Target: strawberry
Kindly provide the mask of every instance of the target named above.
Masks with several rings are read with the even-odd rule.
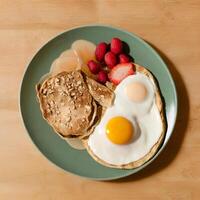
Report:
[[[105,84],[108,79],[107,73],[105,71],[101,70],[98,74],[97,81],[103,84]]]
[[[96,60],[100,62],[102,62],[104,59],[104,57],[107,51],[108,47],[108,45],[104,42],[102,42],[98,44],[95,51]]]
[[[111,41],[111,45],[110,49],[111,47],[111,52],[116,53],[114,54],[118,54],[122,52],[123,46],[122,41],[118,38],[113,38]]]
[[[128,55],[124,54],[120,54],[119,57],[119,62],[122,63],[126,63],[130,62],[130,57]]]
[[[133,63],[122,63],[124,64],[119,64],[114,67],[108,75],[110,81],[116,85],[117,85],[125,78],[130,75],[134,74],[135,72],[135,67]]]
[[[104,60],[107,66],[112,69],[117,63],[117,58],[115,54],[111,52],[107,52],[105,55]]]
[[[89,60],[87,64],[89,69],[90,69],[91,73],[96,74],[100,71],[101,67],[101,65],[93,60],[90,60],[90,62]]]

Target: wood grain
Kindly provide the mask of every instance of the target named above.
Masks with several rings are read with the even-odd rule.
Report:
[[[177,0],[140,0],[130,1],[93,0],[89,1],[67,0],[34,0],[30,1],[22,0],[9,1],[5,0],[0,0],[0,46],[1,50],[0,61],[0,157],[0,200],[24,199],[45,200],[65,199],[78,200],[91,199],[96,200],[105,199],[153,199],[175,199],[199,199],[200,171],[200,89],[200,0],[185,1]],[[164,152],[148,167],[139,173],[122,180],[107,182],[97,182],[77,177],[60,170],[46,160],[33,145],[27,135],[20,120],[18,105],[18,95],[19,87],[25,67],[36,50],[45,42],[56,34],[74,26],[93,23],[99,23],[108,24],[123,28],[139,35],[154,46],[160,53],[167,63],[175,79],[179,96],[179,109],[178,118],[174,133]]]

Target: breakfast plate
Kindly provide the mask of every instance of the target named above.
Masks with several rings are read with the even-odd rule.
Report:
[[[175,85],[167,66],[155,50],[143,40],[131,33],[120,29],[102,25],[90,25],[88,26],[77,27],[66,31],[60,34],[49,41],[35,54],[25,71],[21,86],[20,95],[20,106],[23,122],[28,133],[32,141],[44,156],[53,163],[64,170],[83,177],[98,180],[110,180],[124,177],[139,171],[152,162],[160,153],[166,145],[173,131],[176,119],[177,111],[177,98]],[[93,160],[86,150],[78,150],[73,148],[61,137],[57,134],[55,134],[55,126],[53,130],[45,121],[41,114],[40,108],[36,99],[36,94],[35,87],[44,75],[48,73],[52,69],[51,66],[58,57],[62,55],[71,54],[71,52],[65,51],[70,48],[74,41],[81,40],[85,40],[95,44],[97,44],[102,41],[109,42],[113,37],[119,38],[128,44],[130,49],[130,56],[134,57],[134,62],[141,66],[145,66],[148,70],[152,72],[158,83],[161,93],[163,97],[164,109],[166,116],[166,120],[167,130],[162,144],[157,152],[149,159],[142,164],[130,169],[123,169],[106,167]]]

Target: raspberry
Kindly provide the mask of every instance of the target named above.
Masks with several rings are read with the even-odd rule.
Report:
[[[108,47],[108,45],[104,42],[102,42],[98,44],[95,51],[96,60],[100,62],[102,62],[104,59],[104,57],[107,51]]]
[[[105,71],[101,70],[98,74],[97,81],[103,84],[105,84],[108,79],[107,73]]]
[[[104,60],[106,64],[109,68],[113,68],[117,63],[117,59],[116,55],[112,52],[107,52],[105,55]]]
[[[122,52],[123,45],[121,40],[118,38],[113,38],[111,41],[111,52],[116,53],[114,54],[118,54]]]
[[[90,60],[90,62],[89,60],[87,64],[89,69],[90,69],[91,73],[96,74],[100,71],[101,67],[101,65],[93,60]]]
[[[130,57],[128,55],[124,54],[120,54],[119,57],[119,62],[122,63],[126,63],[130,62]]]

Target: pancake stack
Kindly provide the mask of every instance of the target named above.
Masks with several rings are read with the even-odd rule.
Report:
[[[114,93],[108,88],[87,77],[83,72],[78,70],[76,71],[66,72],[62,72],[53,76],[48,77],[43,83],[37,85],[36,89],[41,111],[44,118],[53,128],[59,135],[65,138],[84,138],[90,134],[97,124],[101,117],[105,108],[111,105],[114,97]]]

